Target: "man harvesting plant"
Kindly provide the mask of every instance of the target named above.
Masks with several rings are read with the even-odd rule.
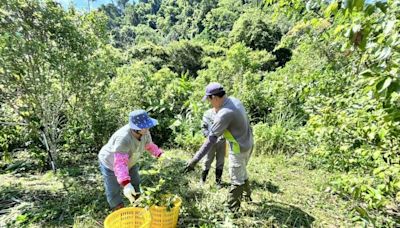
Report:
[[[229,158],[229,167],[231,183],[231,187],[228,195],[227,204],[228,208],[233,212],[237,212],[240,207],[240,203],[243,193],[250,200],[250,193],[251,193],[246,166],[252,153],[253,145],[253,136],[251,127],[245,110],[241,102],[237,99],[233,97],[227,97],[224,88],[218,83],[213,82],[207,85],[205,95],[202,100],[208,100],[216,111],[216,116],[207,138],[201,147],[194,156],[187,164],[184,170],[185,173],[194,170],[195,165],[210,151],[213,145],[215,145],[219,137],[223,135],[230,145]]]
[[[204,166],[201,177],[201,184],[205,183],[214,158],[216,159],[216,166],[215,175],[217,187],[220,188],[222,187],[222,178],[224,163],[225,156],[226,146],[225,138],[221,135],[217,140],[216,144],[211,148],[209,153],[208,153],[204,162]],[[205,137],[208,137],[209,134],[216,115],[216,110],[213,108],[206,111],[203,116],[202,123],[202,132]]]
[[[128,198],[131,203],[137,199],[141,193],[138,161],[144,150],[148,151],[155,157],[159,158],[164,152],[155,144],[152,141],[149,129],[157,124],[157,120],[149,117],[146,111],[142,110],[135,110],[129,114],[129,123],[118,130],[113,134],[106,145],[104,145],[100,151],[98,156],[100,164],[100,169],[103,177],[107,200],[111,208],[115,210],[124,207],[120,193],[122,187],[123,189],[123,194]]]

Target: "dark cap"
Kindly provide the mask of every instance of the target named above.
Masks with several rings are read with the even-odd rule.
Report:
[[[221,84],[214,82],[209,83],[206,87],[205,91],[205,95],[202,100],[205,101],[207,98],[207,96],[214,95],[222,92],[226,92],[225,91]]]

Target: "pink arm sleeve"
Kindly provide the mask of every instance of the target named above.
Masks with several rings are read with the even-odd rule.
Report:
[[[145,146],[145,150],[146,150],[152,154],[153,156],[158,158],[159,157],[163,154],[163,152],[157,145],[153,143],[150,143]]]
[[[128,165],[129,159],[129,155],[124,153],[115,152],[114,155],[114,172],[117,178],[118,183],[122,185],[123,185],[130,182],[131,179],[129,175],[129,170]]]

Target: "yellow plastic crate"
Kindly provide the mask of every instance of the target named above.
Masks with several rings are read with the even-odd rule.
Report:
[[[151,219],[151,227],[154,228],[173,228],[177,226],[177,223],[179,215],[180,207],[182,203],[182,201],[180,197],[176,197],[176,201],[174,203],[174,207],[169,211],[168,212],[166,207],[155,206],[155,205],[150,207]]]
[[[115,211],[109,215],[107,217],[104,223],[105,228],[148,228],[150,227],[151,219],[151,215],[149,211],[143,208],[129,207],[125,208],[123,208],[116,211]]]

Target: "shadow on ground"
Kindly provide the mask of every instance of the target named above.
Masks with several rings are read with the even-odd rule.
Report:
[[[265,225],[272,227],[312,227],[315,220],[313,216],[304,211],[298,207],[291,205],[272,201],[268,201],[264,200],[258,204],[257,209],[253,209],[242,212],[247,216],[256,218]]]
[[[282,191],[278,188],[280,187],[276,185],[270,181],[259,182],[259,181],[254,180],[250,182],[252,189],[258,189],[271,192],[272,193],[282,193]]]

